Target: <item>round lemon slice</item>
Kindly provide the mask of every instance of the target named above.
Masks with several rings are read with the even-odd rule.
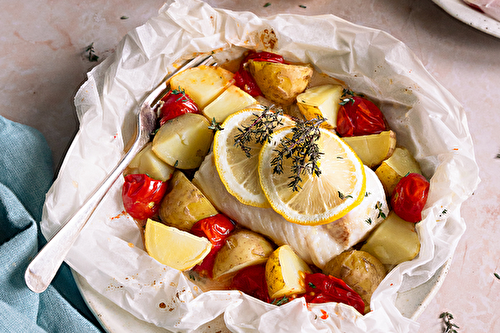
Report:
[[[249,156],[239,147],[235,145],[235,136],[241,133],[241,129],[254,123],[257,116],[262,114],[263,109],[258,107],[252,107],[237,112],[229,116],[222,124],[223,130],[218,131],[214,138],[213,149],[215,164],[218,173],[228,192],[238,199],[241,202],[248,205],[258,207],[270,207],[270,206],[261,188],[258,176],[258,167],[259,153],[262,145],[251,140],[247,145],[249,149]],[[293,124],[292,120],[285,116],[279,116],[283,123],[279,128],[284,126]]]
[[[291,222],[304,225],[317,225],[329,223],[345,215],[352,209],[361,203],[364,197],[366,189],[366,177],[363,165],[354,151],[341,139],[336,134],[324,129],[320,129],[321,135],[317,142],[319,149],[323,154],[319,160],[319,166],[322,174],[318,176],[306,174],[301,176],[302,180],[299,191],[294,191],[289,187],[292,163],[291,159],[284,159],[283,164],[284,173],[279,174],[273,173],[271,162],[277,154],[276,150],[284,137],[292,134],[292,127],[286,127],[276,132],[269,143],[264,144],[261,150],[258,169],[261,185],[264,193],[274,210]]]
[[[148,219],[145,230],[145,247],[149,255],[164,265],[174,268],[181,271],[187,270],[198,264],[208,255],[211,250],[212,246],[209,240],[205,238],[195,236],[187,232],[182,231],[176,228],[167,226],[159,222]]]

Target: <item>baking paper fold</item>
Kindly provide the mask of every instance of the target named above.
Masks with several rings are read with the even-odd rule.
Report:
[[[479,182],[478,169],[464,111],[456,99],[437,82],[404,44],[384,32],[355,25],[332,15],[310,17],[286,14],[260,18],[251,13],[216,9],[198,0],[177,0],[164,5],[157,16],[125,36],[114,54],[92,70],[75,97],[75,102],[80,128],[64,160],[57,178],[47,195],[41,224],[43,233],[48,239],[79,208],[94,189],[121,159],[126,144],[133,136],[137,106],[156,85],[183,60],[196,54],[216,52],[215,57],[221,62],[239,55],[247,48],[277,52],[289,60],[314,64],[317,70],[346,82],[352,90],[362,93],[380,105],[391,127],[397,134],[398,144],[407,147],[420,163],[425,176],[432,177],[429,197],[418,230],[422,245],[419,256],[412,261],[401,264],[389,273],[372,297],[371,312],[363,317],[349,306],[332,303],[307,306],[301,298],[279,307],[261,302],[237,291],[213,291],[204,293],[187,277],[175,270],[161,265],[146,254],[137,225],[124,211],[121,199],[122,178],[118,180],[96,210],[65,260],[77,272],[97,291],[138,318],[177,332],[189,332],[223,313],[227,328],[234,332],[417,332],[418,323],[402,316],[394,304],[398,291],[407,290],[426,282],[452,255],[466,226],[460,214],[461,204],[473,193]]]

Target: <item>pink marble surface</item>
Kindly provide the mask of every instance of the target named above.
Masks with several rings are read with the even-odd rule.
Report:
[[[463,104],[474,143],[482,181],[474,195],[462,207],[462,214],[468,228],[458,247],[449,273],[441,289],[418,320],[421,324],[420,332],[442,332],[439,314],[445,311],[451,312],[461,332],[493,332],[500,324],[500,280],[493,275],[500,272],[500,195],[496,183],[500,168],[500,127],[498,104],[500,100],[500,40],[477,30],[455,19],[428,0],[273,0],[269,1],[207,0],[212,6],[235,10],[251,11],[263,17],[279,13],[292,13],[308,15],[333,14],[358,24],[383,30],[401,40],[413,50],[433,76]],[[97,63],[88,61],[84,51],[92,42],[100,62],[111,54],[124,34],[153,16],[163,4],[163,0],[145,0],[140,2],[129,0],[109,0],[105,2],[93,0],[30,0],[22,2],[15,0],[1,0],[0,5],[0,46],[3,51],[0,57],[0,114],[10,119],[35,127],[43,133],[52,149],[55,166],[59,164],[77,129],[77,123],[72,100],[77,89],[86,77],[86,73]],[[268,2],[272,5],[263,7]]]

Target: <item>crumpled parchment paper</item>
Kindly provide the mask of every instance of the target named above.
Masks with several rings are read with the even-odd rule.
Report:
[[[91,71],[74,99],[81,126],[64,160],[57,179],[48,193],[43,213],[42,232],[48,239],[78,209],[93,190],[120,160],[126,143],[132,138],[138,103],[181,61],[199,53],[215,51],[219,62],[238,56],[246,47],[277,52],[289,60],[311,63],[320,71],[346,82],[352,90],[360,92],[379,103],[398,139],[399,144],[410,149],[421,165],[425,176],[432,177],[429,199],[423,214],[426,218],[417,225],[422,247],[418,258],[395,267],[373,295],[370,314],[362,316],[348,306],[332,303],[307,306],[301,298],[280,307],[261,302],[236,291],[213,291],[204,293],[188,278],[179,272],[161,265],[145,253],[138,227],[124,211],[121,200],[122,178],[117,181],[87,224],[65,260],[73,269],[84,277],[94,289],[138,318],[172,330],[189,332],[223,313],[227,327],[234,332],[314,332],[416,332],[419,324],[402,316],[394,304],[398,290],[406,290],[424,283],[451,257],[466,226],[460,215],[460,206],[474,191],[479,181],[472,143],[463,108],[425,69],[420,62],[404,44],[383,32],[355,25],[331,15],[310,17],[284,14],[262,19],[251,13],[215,9],[198,0],[177,0],[166,4],[155,18],[126,35],[113,55]]]

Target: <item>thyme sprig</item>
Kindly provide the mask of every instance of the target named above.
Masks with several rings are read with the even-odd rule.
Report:
[[[264,144],[265,142],[269,142],[275,128],[284,124],[282,116],[283,114],[283,109],[274,109],[272,107],[266,107],[261,114],[254,114],[254,118],[252,118],[250,125],[238,129],[240,133],[234,136],[235,141],[234,145],[242,149],[247,157],[251,157],[251,147],[248,146],[249,143],[253,143]]]
[[[288,185],[293,191],[299,191],[302,178],[306,173],[317,176],[321,176],[321,171],[319,167],[319,160],[323,154],[319,149],[317,142],[320,137],[320,125],[326,120],[320,116],[309,120],[298,120],[292,130],[292,137],[285,136],[275,150],[277,154],[271,161],[271,165],[275,174],[281,174],[284,172],[283,165],[285,159],[291,159],[292,161],[290,181]]]
[[[94,42],[93,42],[86,48],[85,52],[88,52],[88,60],[91,62],[97,62],[99,58],[100,57],[95,54],[94,46]]]
[[[444,329],[443,333],[457,333],[456,327],[458,329],[460,327],[450,321],[452,321],[454,319],[452,314],[448,312],[442,312],[439,318],[443,319],[443,322],[445,326]]]

